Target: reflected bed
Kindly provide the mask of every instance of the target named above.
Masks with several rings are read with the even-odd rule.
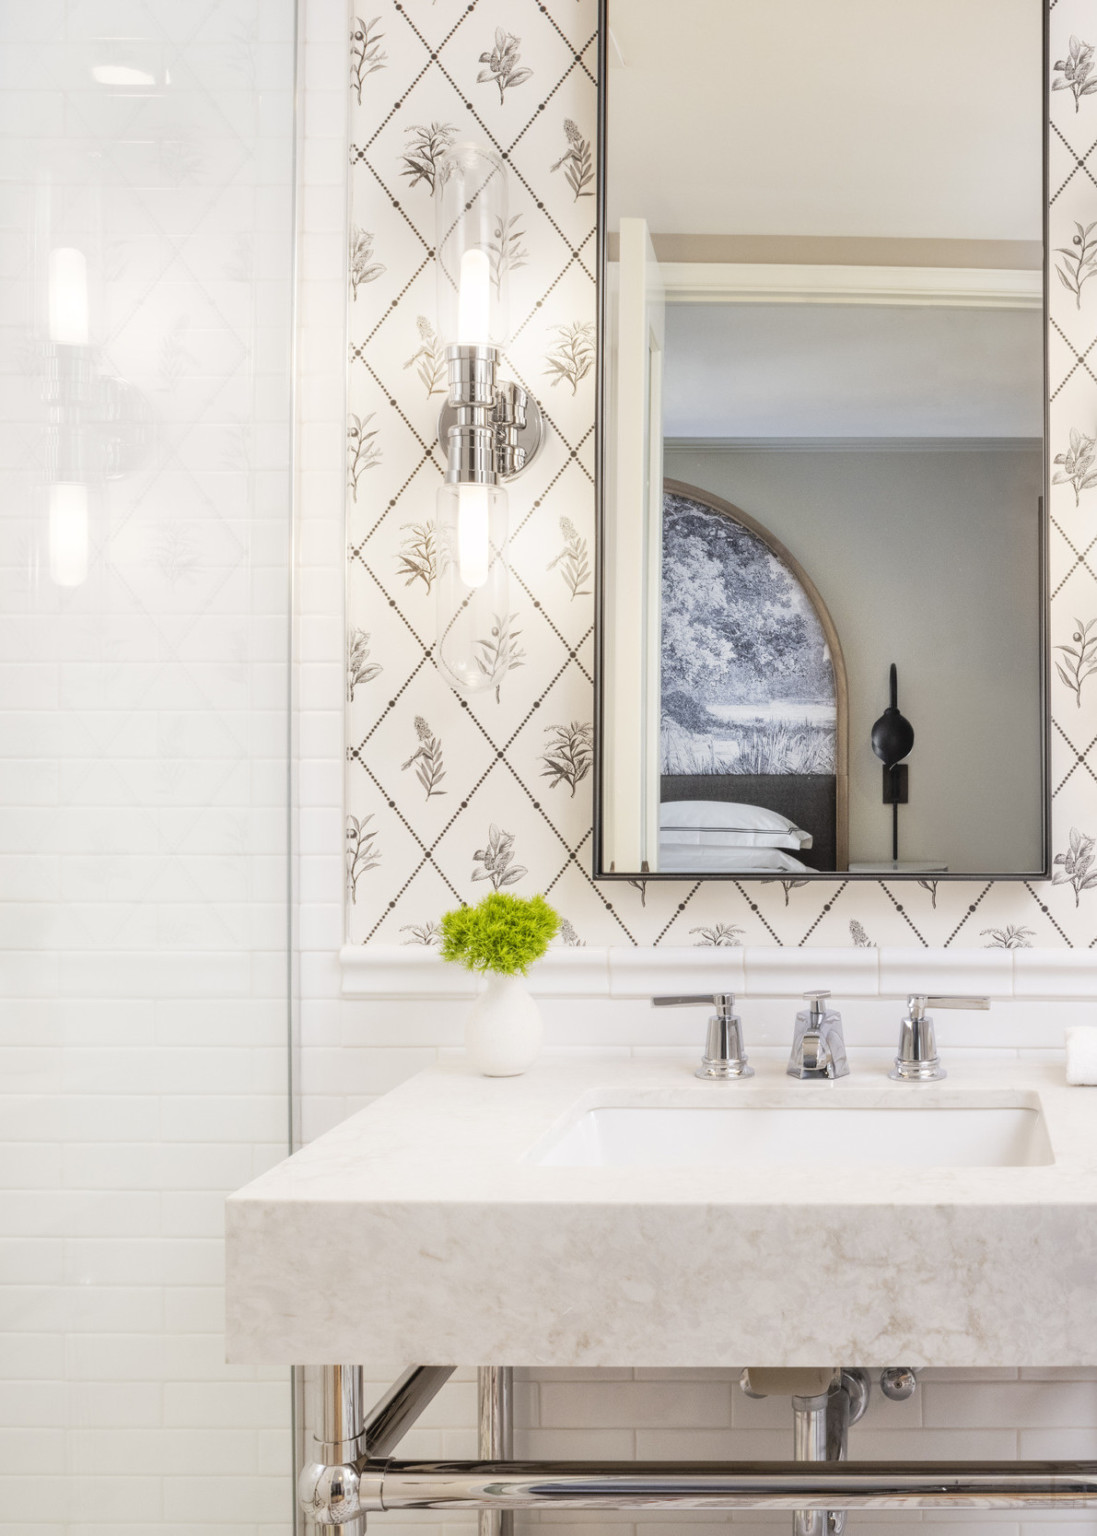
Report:
[[[661,783],[661,827],[666,827],[667,807],[678,802],[696,802],[717,805],[726,817],[729,805],[764,808],[811,835],[810,846],[763,848],[747,847],[719,846],[711,835],[703,840],[668,842],[666,832],[661,832],[659,859],[661,873],[704,873],[732,869],[755,871],[759,869],[824,871],[836,869],[836,784],[835,775],[714,775],[663,775]],[[750,861],[753,855],[770,855],[772,862],[758,863]]]

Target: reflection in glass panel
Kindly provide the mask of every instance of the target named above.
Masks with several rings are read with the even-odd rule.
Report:
[[[0,353],[6,431],[0,436],[0,627],[0,867],[3,871],[4,1130],[11,1187],[4,1271],[4,1388],[8,1411],[5,1532],[131,1531],[151,1536],[286,1529],[292,1500],[291,1399],[284,1371],[227,1368],[220,1333],[224,1196],[287,1152],[289,683],[296,10],[293,0],[218,0],[218,4],[82,2],[0,6],[8,124],[0,203],[5,268]]]

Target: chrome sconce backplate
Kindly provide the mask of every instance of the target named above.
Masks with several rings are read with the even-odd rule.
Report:
[[[492,431],[494,467],[498,479],[505,482],[514,479],[535,457],[543,438],[543,418],[537,400],[516,382],[497,378],[498,350],[492,347],[453,346],[447,349],[449,391],[439,417],[438,437],[444,452],[449,455],[450,429],[468,422],[470,410],[476,412],[480,425]]]

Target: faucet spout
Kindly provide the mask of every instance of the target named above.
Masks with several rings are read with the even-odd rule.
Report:
[[[797,1014],[795,1032],[787,1070],[788,1075],[802,1080],[824,1078],[834,1079],[848,1074],[849,1068],[840,1013],[825,1006],[830,994],[826,991],[815,991],[803,994],[811,1006]]]
[[[833,1075],[833,1061],[826,1037],[821,1032],[807,1031],[801,1039],[800,1060],[803,1075]]]

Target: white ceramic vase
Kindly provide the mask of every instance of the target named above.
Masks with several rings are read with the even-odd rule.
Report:
[[[465,1042],[470,1062],[481,1074],[496,1077],[520,1075],[534,1062],[542,1046],[543,1024],[539,1006],[528,991],[521,976],[489,973],[486,987],[473,1004],[466,1021]]]

